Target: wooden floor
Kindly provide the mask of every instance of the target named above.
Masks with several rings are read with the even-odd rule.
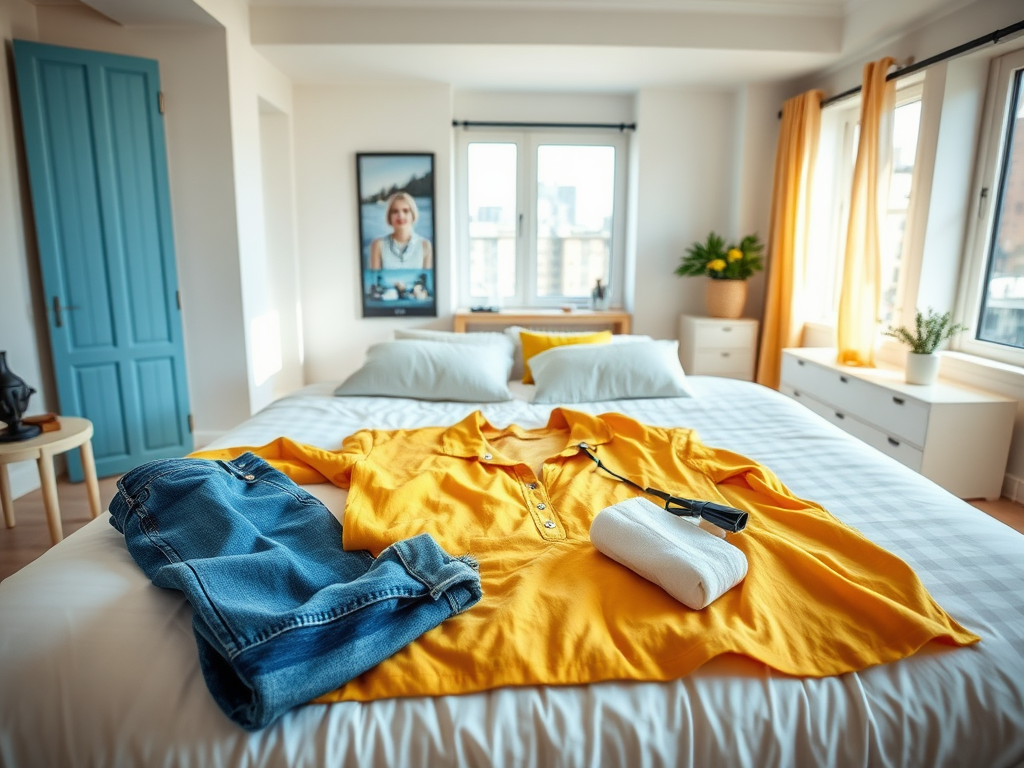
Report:
[[[42,492],[37,490],[18,499],[14,502],[17,525],[11,529],[0,526],[0,580],[14,573],[43,554],[51,545],[42,499]],[[74,484],[61,477],[58,481],[58,492],[64,536],[68,536],[91,520],[86,491],[84,484]],[[1024,506],[1004,498],[993,502],[978,500],[970,502],[975,506],[1020,532],[1024,533]],[[106,508],[116,492],[116,477],[100,479],[101,505]]]
[[[0,580],[14,573],[43,554],[52,545],[40,489],[14,500],[16,523],[15,528],[6,528],[0,519]],[[65,478],[57,478],[58,495],[64,538],[92,520],[84,483],[71,483]],[[101,507],[105,510],[116,492],[117,477],[99,479]]]

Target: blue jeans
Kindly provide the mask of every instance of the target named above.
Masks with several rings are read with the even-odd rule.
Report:
[[[390,546],[375,559],[367,551],[343,551],[341,525],[319,501],[260,458],[248,452],[230,462],[193,459],[172,459],[150,462],[131,471],[118,482],[119,492],[110,504],[111,524],[124,535],[129,552],[155,585],[182,591],[193,608],[193,627],[203,674],[213,697],[228,717],[249,730],[261,729],[289,709],[336,688],[385,659],[428,630],[475,604],[481,597],[479,575],[471,558],[452,558],[426,533]]]

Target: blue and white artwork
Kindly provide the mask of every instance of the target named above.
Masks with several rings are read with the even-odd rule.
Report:
[[[430,153],[357,153],[357,160],[363,317],[374,317],[405,315],[418,316],[436,316],[434,229],[434,155]]]

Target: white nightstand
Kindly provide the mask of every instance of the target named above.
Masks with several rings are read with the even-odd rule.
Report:
[[[758,321],[750,319],[724,319],[685,315],[680,316],[679,331],[679,356],[686,374],[712,375],[753,381],[756,355]]]
[[[930,386],[906,384],[902,368],[857,368],[836,364],[836,350],[824,348],[783,349],[780,390],[852,435],[903,463],[961,498],[999,498],[1002,487],[1017,403],[1011,399],[966,388],[941,380]]]

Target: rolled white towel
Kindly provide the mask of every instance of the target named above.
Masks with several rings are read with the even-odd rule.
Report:
[[[687,519],[672,515],[645,498],[634,497],[602,509],[595,518],[590,529],[590,540],[599,551],[663,588],[676,599],[693,609],[702,609],[744,579],[747,571],[747,560],[742,551]]]

